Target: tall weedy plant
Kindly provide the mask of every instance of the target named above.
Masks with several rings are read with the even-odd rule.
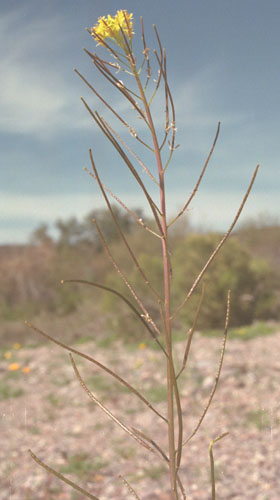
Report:
[[[199,187],[215,147],[218,138],[220,127],[219,123],[213,144],[197,181],[190,196],[179,213],[170,221],[167,216],[165,176],[176,148],[176,120],[174,104],[169,86],[167,74],[166,54],[155,26],[154,29],[158,48],[153,51],[157,68],[156,79],[152,79],[152,69],[150,51],[146,44],[143,22],[141,18],[141,27],[143,48],[142,60],[139,64],[133,48],[134,26],[133,15],[124,10],[119,10],[115,16],[102,17],[89,32],[99,47],[110,55],[109,59],[103,59],[96,53],[85,50],[95,67],[106,81],[119,92],[119,96],[130,105],[142,123],[140,129],[146,128],[147,135],[142,137],[130,123],[118,113],[118,107],[108,103],[79,71],[75,71],[93,93],[131,135],[142,149],[153,157],[149,164],[155,164],[156,168],[149,167],[98,112],[91,109],[87,102],[82,98],[82,102],[94,121],[121,158],[140,188],[149,206],[154,222],[153,226],[149,225],[121,200],[101,181],[91,149],[89,155],[92,170],[91,174],[98,184],[123,244],[147,288],[152,292],[160,321],[154,318],[145,304],[145,300],[132,285],[114,257],[96,220],[93,221],[108,258],[130,292],[131,300],[116,290],[99,283],[80,280],[67,280],[88,284],[118,296],[120,301],[124,301],[154,340],[162,353],[163,361],[166,365],[167,405],[166,415],[162,414],[137,390],[127,381],[95,359],[59,341],[27,322],[29,326],[43,336],[69,351],[74,372],[82,387],[89,397],[119,426],[140,445],[166,463],[169,475],[171,500],[186,499],[187,495],[180,476],[181,459],[184,447],[197,432],[209,408],[215,394],[223,363],[230,309],[230,292],[228,292],[224,334],[220,360],[215,381],[206,406],[195,427],[189,436],[185,436],[178,379],[186,367],[200,306],[186,337],[185,349],[182,356],[180,369],[176,371],[173,356],[173,342],[172,331],[174,319],[190,298],[198,286],[209,266],[231,233],[240,215],[256,177],[258,166],[255,171],[247,191],[230,227],[204,265],[182,302],[171,311],[172,287],[172,266],[169,245],[169,230],[187,210]],[[81,376],[71,353],[77,354],[96,365],[129,389],[134,397],[139,398],[154,414],[155,420],[160,419],[166,426],[166,445],[164,449],[148,435],[120,421],[89,390]],[[158,238],[161,243],[163,278],[163,286],[161,291],[155,289],[140,264],[125,234],[122,230],[112,208],[110,198],[114,199],[144,230],[149,232],[152,238]],[[97,500],[97,497],[70,481],[41,461],[30,449],[30,456],[41,466],[89,498]],[[164,127],[156,127],[157,117],[153,115],[152,104],[158,92],[162,95],[165,119]],[[228,433],[226,433],[212,440],[209,448],[212,488],[212,499],[215,499],[215,481],[213,451],[213,444]],[[158,189],[159,199],[158,204],[147,188],[144,176],[146,173]],[[140,498],[130,484],[124,478],[124,482],[134,498]],[[121,72],[128,84],[117,78]]]

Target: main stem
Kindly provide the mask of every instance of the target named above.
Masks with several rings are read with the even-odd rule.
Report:
[[[157,162],[160,191],[160,202],[162,235],[162,251],[163,263],[164,285],[164,327],[166,340],[167,360],[167,378],[168,400],[168,430],[169,452],[169,470],[171,489],[171,500],[178,500],[178,495],[176,479],[177,474],[175,442],[174,407],[174,368],[172,350],[172,331],[170,317],[170,283],[171,271],[168,247],[168,235],[166,215],[165,185],[164,180],[164,172],[157,137],[150,110],[134,61],[130,61],[133,71],[141,96],[145,109],[146,114],[152,136],[156,161]]]

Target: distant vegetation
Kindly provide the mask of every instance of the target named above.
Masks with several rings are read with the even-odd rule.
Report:
[[[109,325],[122,335],[137,336],[141,330],[141,323],[137,324],[128,307],[115,296],[84,285],[74,284],[60,285],[60,279],[81,279],[103,283],[127,295],[127,291],[107,260],[92,222],[93,215],[98,220],[108,243],[110,243],[114,256],[126,273],[130,281],[144,297],[147,308],[151,309],[152,300],[143,282],[139,277],[123,248],[107,209],[88,214],[81,223],[75,218],[57,221],[58,238],[54,240],[49,234],[47,225],[41,225],[31,236],[29,246],[0,246],[0,271],[1,275],[0,290],[0,315],[2,320],[13,320],[37,314],[43,310],[62,315],[72,312],[86,300],[90,298],[97,305],[101,315],[106,316]],[[260,220],[248,221],[233,234],[204,276],[205,298],[202,304],[198,327],[203,328],[220,328],[224,322],[227,289],[232,288],[231,326],[249,325],[256,320],[280,320],[280,225],[273,220]],[[171,237],[174,292],[174,307],[180,303],[200,270],[215,247],[220,237],[217,233],[203,233],[195,231],[185,220]],[[137,226],[128,214],[115,207],[115,212],[122,228],[128,237],[143,268],[147,270],[154,286],[160,293],[162,288],[162,273],[159,247],[160,243],[141,227]],[[182,310],[176,326],[188,325],[192,322],[201,292],[201,286]],[[141,217],[141,211],[137,210],[138,216]]]

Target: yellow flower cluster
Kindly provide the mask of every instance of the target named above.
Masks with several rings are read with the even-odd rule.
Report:
[[[29,373],[31,369],[30,368],[29,366],[20,366],[22,365],[16,362],[14,362],[9,364],[8,369],[10,371],[16,371],[20,369],[21,368],[21,371],[24,373]],[[12,358],[13,354],[11,351],[6,351],[4,354],[4,356],[6,360],[10,360]],[[17,343],[14,343],[12,347],[14,350],[18,350],[21,348],[21,344]]]
[[[145,343],[141,343],[138,345],[139,349],[143,350],[146,349],[147,345]]]
[[[119,45],[123,47],[123,40],[121,30],[122,29],[123,33],[128,36],[129,40],[131,40],[134,33],[133,30],[133,15],[131,12],[130,14],[125,10],[121,10],[113,17],[110,15],[101,17],[98,19],[98,23],[91,29],[91,33],[93,37],[98,43],[102,45],[102,40],[109,38]]]

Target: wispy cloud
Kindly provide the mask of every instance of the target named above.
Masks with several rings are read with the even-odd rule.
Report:
[[[73,82],[69,81],[69,73],[65,74],[63,68],[59,71],[57,64],[60,49],[69,36],[69,48],[71,44],[70,35],[61,30],[63,19],[57,15],[41,19],[28,18],[25,14],[25,9],[21,7],[2,16],[0,20],[0,46],[5,47],[5,53],[1,63],[0,98],[1,113],[0,118],[0,131],[8,133],[17,133],[49,138],[62,131],[73,130],[90,127],[91,123],[80,103],[78,97],[76,81],[73,74]],[[212,67],[206,68],[185,81],[178,82],[173,90],[177,112],[177,125],[183,129],[189,126],[196,128],[203,129],[217,122],[217,118],[213,113],[208,105],[217,89],[216,69]],[[134,113],[130,104],[111,93],[110,100],[120,114],[126,114],[127,119],[142,133],[144,122],[134,119]],[[160,126],[164,124],[164,98],[160,91],[158,96],[155,100],[153,107],[156,124]],[[99,107],[98,99],[91,96],[89,100],[90,105]],[[118,132],[123,129],[121,124],[113,120],[113,124]],[[231,114],[230,120],[242,120],[242,116]],[[225,116],[218,117],[225,122]],[[87,90],[84,93],[88,99]],[[104,116],[109,117],[106,111]],[[14,33],[16,28],[16,38]]]
[[[72,129],[89,126],[83,110],[71,85],[65,78],[62,71],[58,71],[53,68],[50,60],[45,61],[46,40],[48,44],[48,55],[53,51],[53,63],[56,58],[56,51],[64,39],[63,30],[60,40],[57,36],[58,26],[63,24],[63,20],[57,17],[34,21],[24,18],[24,11],[20,8],[1,17],[0,22],[0,45],[5,48],[5,54],[1,62],[0,99],[1,112],[0,119],[0,128],[2,132],[26,134],[32,134],[40,137],[51,136],[61,130]],[[16,28],[16,38],[14,32]]]

